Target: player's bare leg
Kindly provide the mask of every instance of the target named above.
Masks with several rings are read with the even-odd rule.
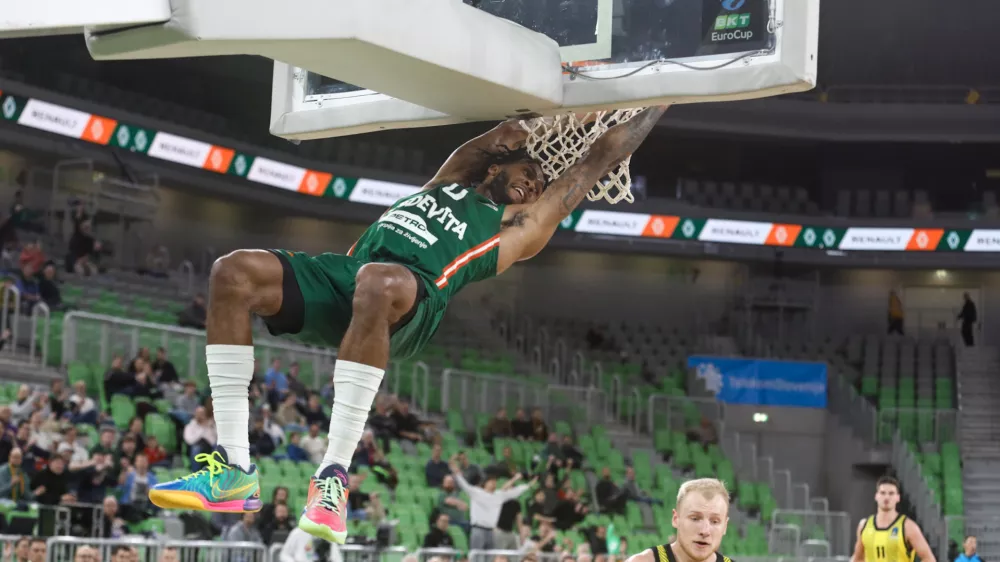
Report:
[[[254,356],[252,344],[251,313],[266,316],[274,315],[281,309],[283,268],[277,257],[267,251],[239,250],[217,260],[212,267],[207,315],[207,337],[206,356],[218,441],[216,450],[200,452],[194,460],[205,465],[203,469],[183,478],[156,486],[149,492],[152,503],[165,508],[185,508],[233,512],[261,510],[258,473],[250,461],[248,436],[249,404],[248,391],[254,368]]]
[[[334,373],[334,388],[335,400],[331,414],[328,449],[320,466],[311,481],[306,507],[297,526],[313,535],[342,545],[346,540],[347,500],[347,471],[389,360],[391,327],[401,319],[415,306],[418,293],[417,278],[403,266],[392,264],[368,263],[358,271],[352,309],[352,319],[339,348]]]

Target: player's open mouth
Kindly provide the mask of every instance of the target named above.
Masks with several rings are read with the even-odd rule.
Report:
[[[514,187],[515,191],[519,194],[519,200],[523,200],[525,196],[525,193],[523,189],[518,187]]]
[[[694,541],[694,544],[700,547],[701,547],[705,548],[710,546],[711,545],[707,542],[703,541]]]

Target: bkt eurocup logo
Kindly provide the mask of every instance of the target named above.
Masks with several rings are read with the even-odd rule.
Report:
[[[722,4],[723,8],[729,11],[734,11],[738,10],[744,6],[747,0],[722,0]]]

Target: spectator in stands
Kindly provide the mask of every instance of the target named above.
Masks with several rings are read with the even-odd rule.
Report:
[[[81,545],[76,548],[74,555],[73,562],[99,562],[99,554],[96,548],[86,545]]]
[[[44,398],[47,398],[44,393],[37,391],[33,391],[27,384],[22,384],[19,388],[17,393],[15,402],[11,405],[12,419],[14,423],[29,419],[32,413],[37,409],[41,409],[40,401]]]
[[[86,382],[82,381],[78,381],[74,383],[74,392],[68,399],[71,415],[70,419],[73,424],[79,424],[84,423],[94,425],[98,424],[99,414],[96,403],[93,399],[87,396]]]
[[[421,422],[418,417],[411,412],[409,403],[404,400],[396,402],[392,415],[396,431],[396,438],[398,439],[416,442],[424,441],[429,437],[431,432],[427,431],[428,427],[434,425]]]
[[[101,429],[99,437],[98,443],[93,446],[90,451],[91,454],[108,454],[113,455],[115,452],[115,445],[116,431],[114,427],[110,426],[106,426]]]
[[[586,536],[592,552],[595,556],[600,557],[608,555],[607,544],[607,530],[605,526],[600,525],[593,527],[588,527],[580,530]]]
[[[569,466],[578,468],[582,466],[584,457],[582,452],[574,445],[572,436],[567,434],[563,436],[561,448],[563,456]]]
[[[230,527],[225,533],[224,540],[231,542],[246,542],[259,543],[263,544],[263,539],[260,533],[255,526],[256,517],[256,513],[252,512],[247,512],[242,515],[240,522]]]
[[[183,393],[176,397],[173,402],[173,408],[170,413],[171,417],[186,425],[193,417],[195,412],[200,404],[200,399],[197,394],[197,388],[195,382],[191,380],[186,380],[183,385]]]
[[[83,503],[97,504],[102,502],[107,495],[109,488],[116,488],[118,483],[114,468],[114,462],[111,453],[93,452],[87,466],[83,467],[77,474],[76,498]]]
[[[352,467],[359,466],[369,466],[373,461],[375,450],[379,448],[375,441],[374,433],[370,429],[364,431],[352,457]]]
[[[390,397],[384,394],[378,394],[374,402],[374,413],[369,417],[368,426],[374,433],[375,438],[380,441],[383,449],[387,451],[390,450],[390,441],[397,433],[395,424],[395,420],[392,415],[392,406]]]
[[[532,440],[534,437],[534,431],[532,423],[528,418],[524,408],[519,408],[516,412],[514,418],[511,423],[514,437],[520,440]]]
[[[973,329],[978,321],[978,317],[977,308],[968,292],[963,294],[964,301],[963,306],[957,318],[961,323],[961,333],[964,343],[968,348],[974,346],[974,336]]]
[[[447,514],[452,525],[460,526],[467,534],[469,530],[469,523],[468,516],[469,504],[461,499],[461,494],[456,485],[454,476],[450,474],[443,479],[437,506],[438,511]]]
[[[507,415],[506,407],[498,409],[495,415],[485,427],[483,430],[483,439],[488,450],[493,453],[493,443],[494,439],[511,437],[513,434],[512,424]]]
[[[546,444],[539,454],[539,458],[545,461],[546,470],[553,473],[557,472],[564,466],[565,462],[564,450],[559,440],[559,434],[552,433],[548,435]]]
[[[282,403],[289,390],[287,376],[281,370],[281,360],[277,358],[273,359],[271,368],[265,373],[264,382],[267,392],[267,399],[272,408],[277,410],[280,403]]]
[[[11,408],[7,405],[0,405],[0,434],[7,434],[17,430],[16,429],[21,425],[14,422]]]
[[[179,562],[180,560],[178,549],[176,547],[168,546],[162,549],[160,557],[158,562]]]
[[[154,377],[151,362],[141,358],[136,358],[134,363],[136,370],[132,387],[130,391],[130,395],[137,398],[141,397],[152,398],[161,398],[163,394],[158,387]]]
[[[422,548],[455,548],[454,542],[449,532],[450,519],[447,513],[439,512],[435,520],[433,525],[423,539]]]
[[[399,480],[397,471],[386,459],[381,449],[376,448],[374,452],[369,466],[379,482],[387,486],[390,490],[394,491],[398,484]]]
[[[509,499],[502,505],[494,533],[494,547],[499,550],[516,550],[520,549],[520,543],[518,530],[522,522],[520,499]],[[505,483],[503,489],[507,490],[514,485],[521,479],[521,474],[517,475]]]
[[[534,439],[535,441],[544,442],[548,439],[549,432],[541,408],[536,408],[532,413],[531,419]]]
[[[470,499],[469,519],[471,527],[469,546],[473,550],[488,550],[493,549],[494,532],[503,504],[510,499],[515,499],[530,489],[534,482],[527,484],[515,486],[507,490],[497,490],[497,481],[495,477],[486,476],[482,483],[482,487],[474,486],[468,483],[463,475],[456,456],[449,463],[453,476],[458,487],[468,495]]]
[[[467,482],[474,486],[479,486],[484,477],[483,469],[470,461],[467,454],[463,451],[458,453],[457,457],[457,461]]]
[[[38,503],[52,506],[57,505],[64,501],[73,501],[73,497],[69,493],[68,482],[65,474],[66,462],[64,458],[58,454],[51,457],[47,467],[36,474],[31,483],[33,496]]]
[[[112,555],[111,562],[133,562],[132,557],[132,547],[128,545],[117,545],[112,548]]]
[[[895,290],[891,290],[889,294],[888,309],[888,327],[887,332],[890,336],[895,333],[900,335],[904,335],[904,314],[902,302],[898,294]]]
[[[8,500],[16,502],[30,500],[32,499],[32,491],[28,485],[28,476],[22,467],[23,459],[23,451],[19,448],[15,448],[11,450],[7,463],[0,467],[0,500]]]
[[[109,400],[115,394],[128,394],[134,382],[134,375],[126,371],[124,367],[124,358],[120,355],[115,355],[112,360],[110,368],[105,374],[104,379],[105,393]]]
[[[20,266],[30,265],[33,272],[37,273],[41,271],[47,261],[43,250],[41,241],[27,243],[23,247],[18,262]]]
[[[287,374],[288,390],[291,394],[295,395],[297,399],[305,400],[309,393],[307,387],[303,384],[299,378],[300,366],[297,361],[293,361],[290,365]]]
[[[290,392],[285,397],[275,414],[275,421],[280,424],[286,431],[297,432],[303,432],[307,431],[305,418],[298,409],[296,396]]]
[[[302,408],[302,412],[308,424],[316,424],[324,428],[329,427],[329,418],[326,412],[330,410],[324,407],[321,402],[318,393],[309,393],[306,405]]]
[[[626,468],[626,474],[623,488],[628,500],[642,503],[653,504],[662,504],[662,501],[651,497],[650,495],[641,490],[635,480],[635,470],[631,465]]]
[[[270,523],[274,518],[275,507],[278,505],[287,505],[289,495],[287,486],[277,486],[272,493],[272,498],[270,503],[264,504],[258,515],[258,525],[262,528]]]
[[[169,468],[171,464],[170,456],[165,447],[160,444],[157,435],[150,435],[146,437],[146,445],[142,452],[144,453],[148,460],[150,466],[157,467]]]
[[[29,562],[30,558],[31,537],[22,537],[16,540],[14,547],[13,558],[12,562]]]
[[[70,464],[70,469],[75,469],[74,465],[86,463],[90,460],[89,452],[79,439],[78,432],[74,426],[70,425],[63,432],[63,439],[62,444],[67,445],[71,453]]]
[[[955,562],[983,562],[977,552],[977,538],[973,535],[967,535],[964,540],[963,545],[963,552],[958,555],[955,559]]]
[[[193,459],[198,455],[204,453],[209,453],[214,447],[217,442],[217,433],[214,420],[208,416],[206,407],[200,406],[196,409],[193,419],[185,426],[183,438],[189,449],[192,465],[197,470],[199,466],[198,462]]]
[[[440,444],[435,444],[432,448],[432,454],[425,466],[425,474],[427,485],[434,488],[440,487],[444,479],[450,472],[447,461],[442,460],[442,448]]]
[[[101,243],[95,239],[92,233],[92,222],[88,219],[81,221],[71,236],[69,244],[69,252],[66,259],[67,272],[83,276],[95,275],[98,271],[98,259],[101,248]]]
[[[599,508],[602,513],[615,514],[623,514],[626,498],[624,493],[612,480],[610,468],[604,467],[601,472],[601,478],[595,487],[595,493]]]
[[[14,278],[14,285],[21,294],[21,311],[27,314],[31,312],[37,302],[42,301],[42,296],[38,284],[38,280],[35,276],[36,270],[31,262],[21,263],[21,268],[18,273]]]
[[[295,527],[295,523],[289,518],[289,507],[285,504],[277,504],[274,509],[273,518],[265,525],[259,526],[264,543],[270,545],[275,542],[283,542],[290,532]]]
[[[513,449],[509,446],[505,446],[502,451],[502,456],[495,464],[491,465],[485,469],[485,474],[498,478],[511,478],[516,474],[520,474],[520,468],[513,456]]]
[[[167,350],[163,347],[157,348],[156,357],[152,364],[152,369],[158,385],[174,385],[179,383],[179,377],[174,365],[167,357]]]
[[[144,423],[142,418],[138,416],[133,416],[129,421],[126,432],[123,434],[123,438],[131,437],[135,442],[135,449],[140,452],[144,450],[146,446],[146,441],[144,431]]]
[[[260,416],[264,423],[264,431],[269,435],[270,435],[277,445],[279,445],[285,442],[285,433],[281,426],[273,419],[270,405],[266,403],[260,407]]]
[[[90,219],[90,215],[87,211],[84,203],[82,200],[76,199],[70,203],[70,217],[73,223],[73,227],[74,231],[79,230],[83,222]]]
[[[555,553],[558,545],[557,531],[551,521],[545,520],[541,520],[538,527],[538,531],[536,535],[532,536],[533,550],[539,553]]]
[[[37,221],[42,216],[39,212],[26,206],[23,201],[23,194],[21,190],[15,192],[13,201],[10,208],[10,216],[8,222],[11,228],[39,233],[44,232],[44,225]]]
[[[276,449],[276,445],[273,439],[264,429],[264,420],[259,417],[255,417],[249,435],[250,452],[253,457],[266,457],[272,455]]]
[[[367,477],[367,474],[350,474],[348,484],[350,493],[348,499],[348,519],[369,520],[376,524],[380,516],[384,516],[384,510],[378,501],[376,493],[369,494],[361,491],[360,487]]]
[[[56,379],[51,382],[50,387],[50,391],[48,401],[49,408],[56,418],[61,418],[65,412],[69,409],[69,401],[70,395],[62,379]]]
[[[31,540],[29,558],[30,562],[46,562],[47,548],[47,544],[45,538],[36,537]]]
[[[48,262],[43,265],[38,282],[41,299],[52,311],[63,310],[66,308],[63,302],[60,289],[56,277],[56,268],[53,262]]]
[[[189,305],[178,314],[178,326],[202,330],[205,329],[205,325],[207,314],[204,295],[198,293]]]
[[[297,431],[292,431],[289,435],[289,441],[286,448],[286,452],[288,459],[297,462],[310,462],[310,456],[301,445],[302,434]]]
[[[312,423],[309,427],[308,434],[301,439],[300,445],[305,451],[310,461],[315,464],[319,464],[327,450],[327,434],[320,435],[320,425],[317,423]]]
[[[148,495],[149,490],[158,483],[155,475],[149,472],[149,464],[148,459],[144,453],[138,453],[135,458],[134,464],[127,474],[122,489],[122,506],[127,508],[128,519],[142,520],[151,510]]]
[[[133,464],[136,455],[138,451],[135,438],[133,435],[125,433],[121,439],[116,456],[115,470],[114,474],[118,480],[119,484],[123,483],[126,474]]]

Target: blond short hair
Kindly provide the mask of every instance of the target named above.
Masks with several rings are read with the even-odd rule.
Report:
[[[727,506],[730,502],[730,495],[726,487],[725,483],[720,480],[712,478],[703,478],[686,481],[682,484],[678,491],[676,502],[676,507],[680,507],[684,499],[689,493],[694,492],[698,493],[710,500],[719,495],[724,499]]]

